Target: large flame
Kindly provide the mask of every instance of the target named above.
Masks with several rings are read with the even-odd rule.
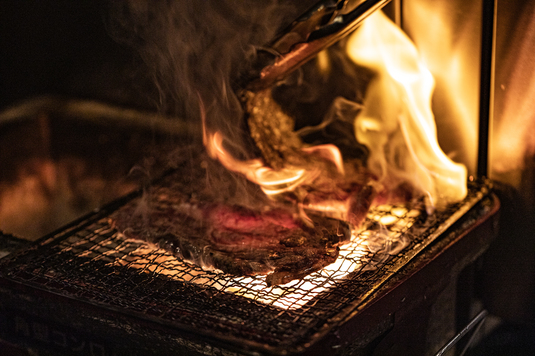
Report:
[[[434,86],[433,77],[420,59],[416,48],[405,34],[381,12],[377,12],[365,21],[359,30],[354,33],[348,42],[347,53],[356,64],[372,69],[376,74],[368,88],[363,109],[356,118],[355,129],[357,140],[369,147],[371,153],[367,165],[387,187],[408,181],[427,195],[430,206],[458,201],[464,198],[467,192],[466,183],[467,174],[464,166],[453,162],[447,157],[438,145],[435,122],[431,107],[431,97]]]
[[[419,58],[418,52],[406,35],[380,11],[372,16],[350,37],[347,47],[347,54],[355,63],[373,70],[376,74],[368,87],[363,109],[355,119],[355,132],[357,140],[369,148],[368,168],[377,178],[386,190],[395,189],[405,183],[409,183],[427,197],[428,209],[463,199],[467,192],[466,183],[467,173],[465,167],[450,160],[439,147],[433,113],[431,109],[431,97],[434,86],[433,77]],[[287,164],[280,170],[269,168],[261,158],[243,161],[234,158],[224,147],[224,138],[220,132],[209,133],[204,125],[204,143],[210,156],[220,161],[227,169],[241,174],[254,183],[259,185],[267,196],[273,196],[293,190],[302,185],[313,181],[322,174],[321,165],[294,166]],[[320,145],[301,149],[303,154],[314,155],[317,159],[332,162],[342,178],[345,172],[340,151],[333,145]],[[330,210],[324,203],[333,204],[331,208],[344,210],[340,214],[344,217],[348,206],[345,202],[320,202],[320,207],[308,206],[312,209],[324,212]],[[205,117],[204,108],[201,107],[203,120]]]
[[[422,59],[433,75],[436,82],[435,94],[433,98],[433,108],[439,130],[439,141],[444,149],[459,162],[466,164],[469,174],[475,174],[477,165],[480,83],[480,58],[478,54],[481,48],[481,2],[423,1],[409,1],[404,3],[404,29],[414,42]]]

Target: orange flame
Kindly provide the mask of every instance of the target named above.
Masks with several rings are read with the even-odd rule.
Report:
[[[431,97],[434,86],[433,77],[420,59],[415,47],[407,36],[380,11],[366,19],[363,24],[350,38],[347,45],[347,54],[357,64],[374,70],[376,75],[368,87],[363,109],[355,119],[355,129],[357,140],[369,147],[370,153],[367,166],[388,187],[407,181],[427,195],[429,207],[461,200],[465,197],[467,192],[466,183],[467,175],[465,167],[450,160],[439,147],[434,119],[431,109]]]
[[[429,209],[463,199],[467,192],[466,184],[467,174],[465,167],[450,160],[439,147],[434,119],[430,103],[435,80],[419,58],[417,50],[405,34],[382,13],[378,12],[370,17],[350,38],[347,45],[347,54],[357,64],[374,70],[376,75],[369,85],[363,109],[356,117],[354,126],[357,140],[369,148],[368,168],[380,181],[386,189],[394,189],[402,183],[409,182],[426,196]],[[237,160],[224,147],[224,138],[220,132],[209,133],[204,122],[203,140],[210,157],[218,160],[229,170],[241,174],[254,183],[259,185],[267,196],[272,196],[294,190],[301,185],[311,182],[322,174],[321,167],[296,167],[289,164],[278,171],[268,167],[262,159]],[[345,173],[341,153],[333,144],[302,148],[302,152],[333,163],[342,178]],[[307,207],[319,211],[341,210],[342,216],[347,212],[346,202],[325,201]],[[205,121],[204,109],[201,104],[201,115]]]
[[[291,191],[315,174],[315,172],[309,172],[304,169],[286,167],[280,170],[274,170],[264,165],[261,159],[257,159],[242,161],[236,159],[223,148],[223,136],[218,132],[207,136],[206,146],[210,157],[219,160],[223,165],[227,169],[243,175],[250,181],[260,186],[265,194],[269,196],[279,194],[286,191]]]
[[[203,122],[203,142],[210,157],[219,161],[228,170],[241,174],[250,181],[260,186],[263,192],[268,196],[274,196],[286,192],[292,191],[303,183],[312,181],[321,174],[320,170],[314,167],[307,169],[288,165],[281,169],[275,170],[269,167],[260,159],[254,159],[242,161],[235,158],[225,149],[223,144],[224,138],[220,132],[208,133],[205,120],[207,116],[201,99],[201,115]],[[304,153],[317,156],[333,163],[340,174],[345,174],[342,156],[336,145],[327,144],[309,147],[304,147],[302,150]]]

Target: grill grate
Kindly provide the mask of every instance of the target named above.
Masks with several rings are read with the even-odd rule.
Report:
[[[370,212],[366,225],[372,227],[354,236],[351,243],[342,247],[339,259],[333,264],[299,281],[295,281],[283,286],[267,287],[263,276],[251,277],[236,277],[216,271],[206,271],[199,267],[177,259],[162,250],[152,248],[140,242],[124,240],[108,223],[108,216],[134,196],[127,197],[97,212],[42,240],[23,252],[4,260],[1,272],[4,278],[70,298],[84,301],[177,328],[192,331],[237,345],[245,344],[268,351],[287,350],[300,351],[323,333],[337,326],[349,312],[353,311],[411,259],[489,193],[485,183],[470,183],[469,194],[463,202],[452,205],[442,212],[428,216],[416,209],[408,210],[401,206],[382,206]],[[384,253],[385,241],[378,232],[385,225],[394,247],[390,254]],[[407,245],[400,251],[396,251],[396,245]]]

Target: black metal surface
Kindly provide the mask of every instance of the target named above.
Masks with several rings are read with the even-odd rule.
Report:
[[[478,151],[477,174],[480,177],[488,177],[489,141],[489,131],[491,116],[491,107],[493,103],[494,69],[494,51],[496,34],[495,31],[495,20],[496,14],[495,10],[496,4],[496,0],[483,0],[482,11],[482,33],[481,56],[480,79],[479,120],[479,134]]]
[[[487,185],[473,183],[470,188],[468,197],[463,202],[451,206],[445,211],[427,217],[408,212],[414,220],[399,231],[410,244],[397,255],[382,255],[369,251],[359,257],[345,256],[342,264],[334,269],[325,268],[301,281],[283,286],[265,288],[262,276],[251,278],[244,284],[245,278],[226,275],[215,271],[207,271],[138,242],[123,240],[109,224],[108,216],[131,198],[126,198],[72,224],[63,230],[44,238],[27,250],[2,260],[0,274],[4,279],[111,310],[120,312],[180,330],[186,330],[231,347],[242,347],[274,354],[303,351],[327,332],[338,325],[369,296],[419,252],[435,239],[488,193]],[[355,271],[343,278],[339,271],[349,265],[356,266]],[[380,209],[369,214],[371,220],[389,213]],[[298,302],[302,299],[308,301],[302,307]],[[369,222],[370,226],[378,227],[376,223]],[[307,290],[311,286],[316,289]]]
[[[4,257],[11,253],[20,249],[24,249],[30,245],[30,241],[19,238],[14,236],[10,234],[3,234],[0,230],[0,258]]]

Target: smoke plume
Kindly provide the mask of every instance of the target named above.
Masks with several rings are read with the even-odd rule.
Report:
[[[111,34],[118,40],[136,48],[147,65],[147,72],[158,89],[158,105],[161,111],[200,124],[200,105],[205,107],[208,128],[220,130],[238,146],[242,140],[243,117],[240,104],[233,89],[236,79],[255,55],[255,49],[267,42],[302,11],[304,0],[291,5],[278,0],[260,1],[248,0],[242,1],[220,0],[183,0],[179,1],[163,0],[150,1],[132,0],[111,1],[109,26]]]

